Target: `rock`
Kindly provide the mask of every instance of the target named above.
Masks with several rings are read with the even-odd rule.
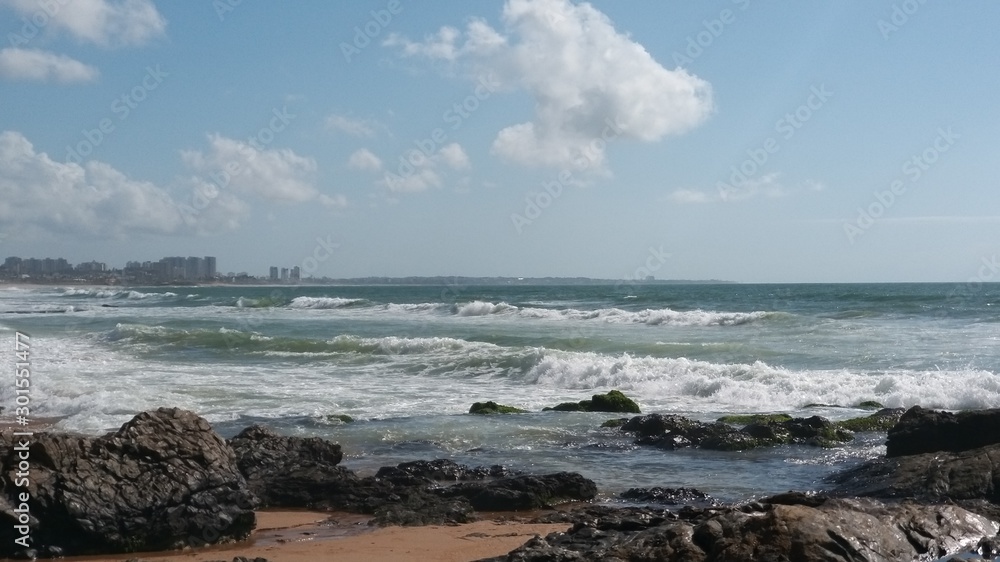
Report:
[[[357,478],[349,471],[337,466],[343,457],[340,445],[315,437],[310,438],[282,436],[270,429],[259,425],[255,425],[245,429],[227,442],[235,453],[239,469],[245,477],[250,488],[260,499],[263,507],[315,507],[324,495],[341,493],[345,486],[350,486]]]
[[[729,415],[723,416],[717,419],[718,422],[734,425],[765,424],[773,422],[779,422],[788,421],[794,419],[789,414],[781,413],[775,414],[745,414]]]
[[[462,483],[436,490],[440,496],[448,498],[462,497],[468,500],[476,510],[493,511],[517,511],[544,508],[567,501],[584,501],[593,499],[597,493],[596,483],[576,473],[561,472],[539,476],[529,475],[517,476],[494,481]]]
[[[646,504],[673,505],[695,504],[716,505],[715,501],[708,495],[696,489],[690,488],[670,488],[655,487],[651,488],[631,488],[621,493],[618,497],[632,502]]]
[[[881,410],[886,409],[884,405],[876,401],[871,400],[869,401],[862,401],[855,407],[859,409],[872,410]]]
[[[618,428],[625,424],[628,420],[628,418],[613,418],[615,419],[610,419],[602,423],[600,427],[603,428]]]
[[[894,409],[881,409],[875,413],[867,416],[845,420],[836,423],[837,426],[855,432],[888,431],[897,424],[904,411],[901,407]]]
[[[31,468],[31,543],[38,556],[101,554],[164,550],[245,539],[254,527],[256,501],[238,467],[234,453],[204,419],[186,410],[164,408],[139,414],[115,432],[98,438],[51,433],[34,434],[29,449]],[[17,517],[8,498],[13,497],[19,439],[5,431],[0,439],[0,458],[3,466],[2,483],[7,495],[0,504],[0,556],[16,556],[20,548],[12,540]]]
[[[387,481],[399,486],[430,485],[436,482],[451,482],[502,478],[514,475],[513,471],[501,465],[495,465],[488,467],[471,467],[459,464],[447,459],[438,459],[430,461],[421,460],[402,463],[394,467],[381,467],[376,474],[376,478]]]
[[[650,414],[633,418],[620,427],[622,431],[638,434],[637,444],[654,446],[666,449],[674,449],[694,446],[708,449],[736,451],[781,444],[807,444],[817,446],[831,446],[852,439],[853,435],[848,431],[819,416],[807,418],[795,418],[780,422],[752,423],[741,429],[718,422],[708,424],[675,415]]]
[[[879,457],[852,469],[840,472],[827,480],[835,485],[829,492],[839,496],[863,496],[881,498],[913,498],[923,501],[966,500],[983,499],[1000,504],[1000,444],[956,453],[928,453],[898,457]]]
[[[326,416],[327,421],[339,421],[343,423],[352,423],[356,420],[352,416],[344,414],[331,414]]]
[[[492,401],[485,402],[475,402],[470,408],[469,413],[482,415],[497,414],[526,413],[528,412],[525,410],[510,406],[498,404]]]
[[[817,506],[769,503],[742,510],[733,508],[704,510],[679,518],[647,512],[603,513],[591,510],[577,520],[569,531],[535,538],[507,555],[490,560],[515,562],[604,560],[611,561],[686,561],[724,562],[750,560],[791,561],[799,560],[840,562],[929,560],[955,553],[993,537],[1000,525],[955,506],[886,505],[872,500],[828,500]]]
[[[886,447],[886,455],[891,457],[941,451],[957,452],[1000,443],[1000,409],[992,409],[961,412],[957,414],[942,411],[928,410],[915,405],[904,413],[897,424],[889,431]]]
[[[543,411],[571,411],[594,412],[633,413],[641,413],[639,405],[618,390],[612,390],[605,394],[597,394],[593,395],[591,400],[586,400],[575,403],[570,402],[558,404],[557,406],[553,407],[544,408]]]

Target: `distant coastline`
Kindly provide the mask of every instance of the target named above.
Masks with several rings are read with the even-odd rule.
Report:
[[[137,286],[317,286],[400,285],[434,285],[488,286],[507,285],[545,286],[626,285],[640,286],[651,285],[737,284],[737,282],[722,280],[649,279],[641,280],[588,278],[584,277],[475,277],[453,276],[410,276],[402,277],[316,278],[307,278],[295,283],[284,281],[271,281],[265,278],[245,277],[198,282],[179,280],[145,284],[127,284],[119,282],[103,282],[93,279],[50,278],[18,279],[0,279],[0,286],[57,286],[66,285]]]

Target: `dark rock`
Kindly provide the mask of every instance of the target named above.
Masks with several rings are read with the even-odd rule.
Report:
[[[802,560],[839,562],[928,560],[958,552],[969,545],[982,545],[987,548],[998,527],[996,523],[953,506],[887,505],[871,500],[828,500],[817,506],[794,502],[790,504],[763,504],[749,510],[727,509],[704,510],[689,518],[659,517],[654,514],[584,512],[569,531],[535,538],[505,556],[492,559],[512,562],[605,560],[610,561],[689,561],[724,562],[749,560],[788,561]]]
[[[715,505],[715,501],[708,495],[696,489],[690,488],[670,488],[655,487],[651,488],[631,488],[620,494],[620,498],[638,503],[669,505],[698,504],[708,504]]]
[[[870,400],[861,402],[856,406],[858,409],[873,410],[881,410],[886,409],[884,405],[876,401]]]
[[[635,443],[667,449],[674,449],[691,446],[709,449],[737,451],[781,444],[807,444],[817,446],[831,446],[853,438],[851,432],[839,427],[823,417],[797,418],[779,422],[753,423],[741,429],[722,423],[704,423],[674,415],[650,414],[634,417],[620,427],[623,432],[635,433],[638,437]]]
[[[495,465],[488,467],[471,467],[459,464],[447,459],[437,459],[431,461],[421,460],[402,463],[394,467],[382,467],[376,474],[376,478],[387,481],[399,486],[428,485],[438,482],[450,482],[477,480],[508,477],[516,473],[501,465]]]
[[[625,424],[628,420],[628,418],[615,418],[606,421],[601,424],[600,428],[618,428]]]
[[[894,409],[882,409],[872,415],[836,422],[839,427],[855,432],[888,431],[897,424],[904,411],[901,407]]]
[[[30,501],[32,546],[38,556],[101,554],[161,550],[246,539],[255,524],[253,509],[257,504],[238,468],[234,453],[204,419],[189,411],[163,408],[139,414],[115,432],[98,438],[50,433],[35,434],[29,448],[32,484]],[[7,495],[0,504],[0,555],[11,556],[18,554],[13,535],[17,517],[9,500],[14,492],[17,439],[5,431],[0,440],[0,458],[4,467],[2,482]]]
[[[983,499],[1000,503],[1000,444],[956,453],[929,453],[899,457],[880,457],[832,476],[829,481],[835,485],[829,492],[839,496],[862,496],[882,498],[914,498],[922,501],[963,500]]]
[[[353,485],[357,479],[351,472],[338,466],[342,458],[341,446],[323,439],[283,436],[258,424],[245,429],[228,441],[236,456],[239,469],[245,477],[250,488],[260,499],[264,507],[316,507],[317,498],[343,493],[345,487]]]
[[[461,483],[436,491],[440,496],[448,498],[462,497],[468,500],[476,510],[491,511],[517,511],[549,507],[555,504],[568,501],[584,501],[593,499],[598,491],[594,482],[576,473],[561,472],[539,476],[529,475],[517,476],[494,481]]]
[[[491,401],[485,402],[476,402],[470,407],[469,414],[476,414],[485,415],[496,414],[527,413],[527,411],[525,410],[510,406],[504,405]]]
[[[717,419],[718,422],[734,425],[765,424],[773,422],[781,422],[793,419],[789,414],[780,413],[774,414],[736,414],[723,416]]]
[[[954,414],[949,412],[930,410],[915,406],[904,413],[897,424],[888,433],[886,456],[892,457],[940,451],[958,452],[994,444],[1000,443],[1000,409],[994,409],[967,411]]]
[[[597,394],[593,395],[591,400],[584,400],[576,403],[568,402],[556,405],[558,406],[543,408],[543,411],[570,411],[593,412],[634,413],[640,413],[640,409],[637,403],[617,390],[612,390],[605,394]]]

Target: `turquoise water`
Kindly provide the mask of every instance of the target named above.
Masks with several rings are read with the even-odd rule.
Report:
[[[880,453],[881,436],[862,436],[848,447],[832,450],[792,447],[744,453],[640,450],[616,432],[598,427],[609,415],[549,412],[485,418],[464,414],[474,401],[491,400],[533,410],[616,388],[635,398],[645,412],[677,413],[708,421],[726,413],[781,411],[840,419],[867,413],[852,407],[868,399],[893,407],[915,405],[950,409],[1000,407],[999,286],[989,284],[767,285],[446,286],[61,288],[0,289],[0,339],[20,330],[32,336],[33,408],[37,416],[58,416],[60,428],[97,434],[118,426],[138,411],[165,405],[192,408],[228,435],[254,421],[264,421],[290,433],[324,436],[344,443],[348,466],[364,471],[405,459],[445,457],[473,464],[501,463],[528,470],[578,469],[610,493],[635,485],[694,486],[724,499],[821,486],[819,479],[839,467]],[[330,414],[348,414],[359,420],[349,426],[325,418]],[[0,388],[0,404],[13,405],[13,386]],[[806,407],[816,403],[843,407]]]

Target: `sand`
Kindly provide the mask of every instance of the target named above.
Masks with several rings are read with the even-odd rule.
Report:
[[[568,529],[568,524],[534,524],[498,519],[453,526],[400,527],[375,528],[368,526],[366,516],[304,511],[259,511],[257,527],[249,541],[240,544],[170,553],[133,554],[95,557],[69,557],[62,560],[80,562],[121,562],[134,558],[150,562],[198,562],[222,560],[231,561],[235,556],[264,557],[272,562],[357,561],[369,560],[383,562],[408,561],[463,562],[505,554],[535,536]]]

